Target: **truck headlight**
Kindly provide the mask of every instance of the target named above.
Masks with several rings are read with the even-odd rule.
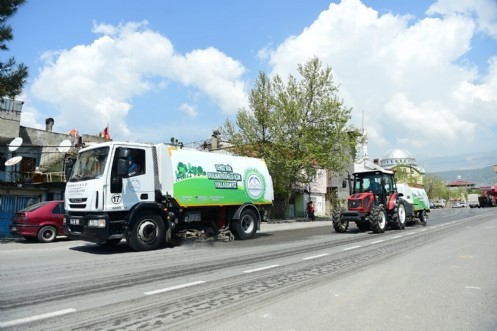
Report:
[[[104,219],[91,219],[93,220],[88,220],[87,226],[90,227],[105,228],[106,224],[106,220]]]

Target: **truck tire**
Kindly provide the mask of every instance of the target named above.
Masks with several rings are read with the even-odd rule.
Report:
[[[349,222],[344,220],[342,216],[343,208],[337,208],[333,211],[332,218],[333,227],[336,233],[343,233],[347,231],[348,230]]]
[[[394,211],[392,217],[393,222],[392,227],[395,229],[400,230],[405,229],[406,223],[406,212],[404,200],[400,199],[396,202],[394,209]]]
[[[382,233],[385,231],[387,222],[385,210],[384,210],[383,206],[373,206],[371,210],[370,220],[373,233]]]
[[[423,210],[419,212],[418,217],[421,224],[421,225],[426,226],[427,222],[427,215],[425,210]]]
[[[38,233],[37,237],[39,242],[45,243],[52,242],[54,241],[57,235],[57,231],[55,227],[51,226],[43,226],[38,232]]]
[[[249,209],[245,209],[241,212],[240,219],[232,221],[232,226],[234,234],[237,239],[244,240],[253,238],[256,232],[257,228],[256,223],[257,225],[257,215],[253,210]]]
[[[127,241],[131,249],[135,251],[145,251],[154,250],[162,247],[165,242],[165,234],[166,232],[164,222],[158,215],[152,214],[140,214],[137,218],[128,236]]]
[[[111,239],[98,243],[97,244],[101,246],[111,247],[116,245],[121,242],[122,239],[121,238],[117,238],[115,239]]]

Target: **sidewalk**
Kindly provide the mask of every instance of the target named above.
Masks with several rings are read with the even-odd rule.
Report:
[[[276,220],[270,220],[267,222],[261,222],[261,228],[258,232],[260,233],[282,231],[287,230],[314,227],[328,226],[331,227],[332,225],[331,218],[318,217],[315,221],[304,221],[301,219]]]

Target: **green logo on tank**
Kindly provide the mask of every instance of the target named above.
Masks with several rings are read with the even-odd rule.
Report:
[[[264,177],[257,169],[247,169],[245,172],[244,181],[244,185],[246,193],[250,198],[254,200],[258,200],[263,198],[265,193],[266,185]]]

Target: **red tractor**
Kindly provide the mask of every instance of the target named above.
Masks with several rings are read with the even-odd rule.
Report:
[[[388,225],[392,228],[401,230],[405,228],[406,220],[406,203],[402,198],[402,194],[398,192],[393,172],[386,170],[373,170],[353,174],[353,183],[350,177],[344,181],[344,188],[347,183],[354,184],[350,187],[350,195],[347,199],[347,209],[341,208],[340,207],[335,209],[332,216],[333,226],[336,232],[346,232],[350,222],[354,222],[361,231],[371,230],[375,233],[383,233]]]

